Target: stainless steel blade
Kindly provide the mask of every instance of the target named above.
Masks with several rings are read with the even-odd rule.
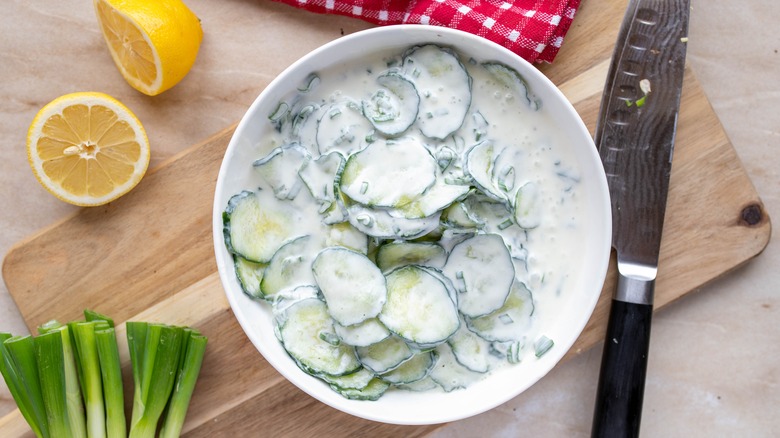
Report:
[[[689,0],[631,0],[619,36],[608,77],[595,139],[606,172],[612,203],[613,236],[612,241],[617,253],[618,279],[616,291],[611,305],[597,391],[592,437],[636,437],[639,433],[647,365],[655,283],[685,64],[687,26],[689,13]]]
[[[685,61],[689,0],[630,0],[626,15],[627,19],[621,29],[607,81],[595,138],[608,180],[612,202],[613,244],[617,251],[619,270],[628,277],[655,278],[665,210]]]

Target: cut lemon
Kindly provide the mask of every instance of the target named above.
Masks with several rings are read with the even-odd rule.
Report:
[[[35,117],[28,131],[27,142],[28,160],[37,179],[50,192],[61,200],[80,206],[95,206],[107,203],[123,195],[136,186],[146,172],[150,158],[150,149],[145,130],[134,114],[120,102],[106,94],[93,92],[81,92],[61,96],[43,107]]]
[[[94,0],[95,9],[100,26],[115,64],[127,82],[134,88],[143,93],[151,96],[159,94],[180,82],[188,73],[195,61],[203,35],[199,20],[187,6],[179,0]]]

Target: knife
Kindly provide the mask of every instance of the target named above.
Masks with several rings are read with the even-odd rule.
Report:
[[[689,0],[630,0],[619,34],[607,79],[595,135],[595,139],[607,178],[611,197],[613,230],[612,243],[617,255],[618,281],[611,305],[598,384],[592,431],[592,437],[638,437],[644,392],[655,281],[658,269],[659,254],[685,63],[689,7]]]

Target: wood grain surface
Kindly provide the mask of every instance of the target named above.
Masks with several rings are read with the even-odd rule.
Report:
[[[437,426],[395,426],[366,421],[337,411],[313,399],[289,383],[266,362],[247,339],[230,310],[217,275],[211,233],[212,202],[218,169],[235,125],[153,169],[132,192],[107,206],[85,209],[17,244],[7,255],[2,268],[5,282],[31,331],[52,317],[62,321],[78,318],[86,307],[114,316],[116,321],[143,320],[197,326],[209,339],[207,353],[184,428],[186,436],[245,436],[260,430],[274,436],[423,436]],[[657,309],[759,255],[768,242],[771,227],[757,194],[691,70],[686,73],[656,293]],[[539,66],[573,103],[592,133],[614,41],[623,11],[621,0],[584,3],[554,65]],[[614,262],[591,320],[566,358],[577,354],[600,342],[604,334],[609,301],[615,282]],[[17,410],[0,420],[0,436],[32,436]],[[125,378],[129,386],[129,361],[127,351],[121,351]],[[124,324],[120,324],[118,336],[124,336]]]

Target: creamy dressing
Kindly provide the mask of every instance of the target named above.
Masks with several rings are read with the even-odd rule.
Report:
[[[263,198],[270,210],[281,204],[298,210],[290,240],[303,235],[314,236],[321,249],[335,244],[372,256],[379,245],[401,238],[437,241],[449,254],[456,245],[471,235],[456,227],[441,227],[445,215],[456,222],[473,221],[479,224],[479,233],[500,234],[511,257],[516,281],[524,284],[532,292],[534,309],[530,327],[524,328],[522,345],[498,344],[490,347],[518,359],[533,354],[533,343],[543,335],[532,322],[542,314],[556,313],[556,301],[567,292],[567,286],[577,275],[578,242],[585,240],[585,231],[577,219],[585,208],[579,189],[581,176],[576,161],[551,115],[537,98],[499,64],[489,64],[429,45],[406,56],[397,52],[377,54],[354,63],[319,71],[290,93],[269,118],[265,140],[258,148],[266,153],[255,162],[257,171],[246,188],[275,194]],[[477,144],[472,164],[486,173],[475,179],[466,170],[465,157]],[[394,144],[412,143],[414,154],[393,153]],[[364,203],[343,202],[339,190]],[[490,368],[506,362],[489,355]],[[348,182],[342,188],[331,180],[338,175]],[[460,210],[442,213],[454,200]],[[487,345],[470,343],[472,349],[487,349]],[[469,189],[476,179],[479,190]],[[408,115],[411,110],[417,111],[416,118]],[[424,193],[433,195],[411,199]]]

